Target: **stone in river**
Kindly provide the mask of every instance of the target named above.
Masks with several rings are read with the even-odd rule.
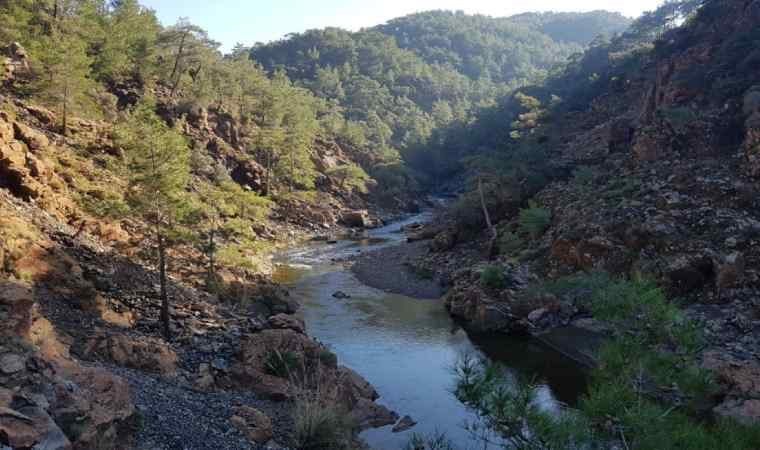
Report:
[[[392,432],[397,433],[405,431],[415,426],[418,423],[412,419],[409,415],[405,415],[404,417],[400,419],[396,425],[392,428]]]

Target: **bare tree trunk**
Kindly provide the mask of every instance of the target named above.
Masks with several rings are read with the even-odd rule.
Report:
[[[215,243],[215,228],[212,228],[209,233],[208,250],[208,256],[209,260],[207,278],[207,289],[210,290],[212,289],[215,276],[215,250],[216,252]]]
[[[486,204],[484,191],[483,189],[482,180],[479,176],[478,181],[478,188],[481,206],[482,208],[487,227],[491,236],[488,245],[487,256],[490,261],[495,255],[496,243],[498,236],[498,232],[493,224]]]
[[[272,160],[271,149],[267,149],[266,171],[265,192],[265,196],[269,196],[271,189],[271,168]]]
[[[159,232],[158,241],[159,263],[160,292],[161,306],[161,318],[163,334],[166,341],[170,341],[171,339],[170,321],[168,291],[167,293],[166,258],[165,245],[163,236]]]
[[[291,149],[290,167],[290,171],[289,190],[292,194],[293,190],[294,181],[295,173],[295,150]]]
[[[170,95],[170,98],[173,98],[180,82],[178,74],[180,62],[183,56],[184,50],[185,41],[188,33],[184,32],[182,35],[179,46],[177,56],[176,56],[170,80],[172,80],[172,87]]]
[[[68,109],[69,93],[68,80],[66,80],[64,87],[63,103],[62,126],[62,135],[65,137],[67,134],[67,129]]]

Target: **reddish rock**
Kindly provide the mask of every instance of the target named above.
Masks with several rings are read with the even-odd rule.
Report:
[[[257,444],[262,444],[268,442],[273,436],[273,428],[271,419],[262,412],[254,408],[247,406],[242,406],[234,409],[234,414],[230,419],[231,424],[240,431],[251,442]]]
[[[105,335],[101,334],[90,339],[85,348],[84,355],[88,357],[99,356],[110,360],[120,365],[133,368],[156,373],[170,377],[176,375],[178,357],[172,348],[164,342],[149,338],[131,338],[126,335]]]
[[[283,329],[292,330],[304,334],[305,332],[305,324],[303,320],[292,315],[284,314],[279,314],[272,316],[268,319],[268,323],[272,328],[277,329]]]

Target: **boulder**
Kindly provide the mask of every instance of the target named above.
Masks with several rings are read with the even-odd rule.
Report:
[[[25,368],[26,361],[25,357],[17,354],[12,353],[8,353],[0,356],[0,373],[4,375],[11,375],[21,371]]]
[[[76,364],[68,364],[58,369],[61,376],[54,384],[55,399],[50,400],[52,417],[72,442],[75,450],[102,448],[119,448],[129,441],[135,425],[136,411],[131,399],[131,392],[126,381],[101,368],[84,368]]]
[[[44,134],[29,127],[19,122],[14,122],[13,125],[16,139],[26,144],[31,151],[36,152],[43,150],[49,146],[49,139]]]
[[[234,181],[243,186],[260,193],[265,187],[265,168],[255,161],[251,160],[242,160],[237,162],[230,174]]]
[[[100,357],[108,359],[123,366],[160,374],[164,376],[172,376],[176,375],[178,356],[168,344],[158,340],[147,338],[132,338],[127,335],[111,335],[99,334],[89,340],[84,350],[84,357]]]
[[[305,333],[305,325],[304,321],[292,315],[284,314],[276,314],[278,315],[271,316],[268,320],[269,326],[275,329],[286,329],[295,331],[299,333]]]
[[[339,219],[342,224],[349,227],[356,228],[366,228],[370,224],[371,220],[369,214],[367,210],[351,210],[342,212]]]
[[[16,410],[0,405],[0,436],[4,444],[8,445],[13,449],[23,449],[30,448],[50,450],[72,450],[72,443],[44,409],[36,405],[31,404],[20,407]]]
[[[665,273],[669,291],[675,295],[682,295],[687,294],[701,288],[712,281],[714,275],[715,277],[713,260],[708,254],[686,254],[678,255],[669,259]]]
[[[412,419],[409,415],[406,415],[397,422],[392,429],[392,433],[397,433],[405,431],[411,429],[418,423]]]
[[[350,417],[357,425],[361,429],[377,428],[395,424],[399,418],[398,414],[390,410],[386,407],[368,399],[361,398],[351,407]]]
[[[279,314],[293,314],[297,312],[300,307],[299,302],[290,297],[288,290],[279,285],[265,282],[257,285],[253,288],[253,292],[250,295],[253,300],[251,307],[254,313],[258,313],[266,317]]]
[[[0,282],[0,320],[0,337],[3,341],[9,337],[14,336],[28,336],[32,325],[33,316],[34,298],[32,290],[28,286],[17,283],[9,282]]]
[[[268,442],[273,436],[273,426],[270,418],[262,412],[254,408],[247,406],[242,406],[234,409],[234,415],[229,419],[233,426],[245,436],[251,442],[257,444],[262,444]]]
[[[431,251],[436,252],[443,252],[448,251],[453,249],[457,242],[457,233],[455,229],[446,229],[435,236],[430,244]]]
[[[724,289],[729,289],[738,286],[743,280],[745,268],[745,260],[743,254],[739,252],[734,252],[722,258],[722,260],[718,266],[716,277],[716,287],[719,293]]]

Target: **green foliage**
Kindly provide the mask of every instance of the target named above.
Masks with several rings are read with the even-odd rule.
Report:
[[[355,164],[350,163],[343,165],[337,166],[327,171],[328,175],[336,179],[341,190],[357,191],[363,193],[367,193],[367,183],[370,179],[369,175],[360,167]]]
[[[481,283],[486,287],[492,289],[502,289],[506,286],[506,282],[502,268],[498,266],[488,266],[482,271],[481,276]]]
[[[296,374],[300,370],[298,354],[288,351],[280,351],[276,349],[272,349],[265,355],[264,368],[267,374],[278,377],[288,379]]]
[[[584,445],[594,441],[594,434],[587,419],[582,415],[569,410],[553,414],[541,408],[537,398],[537,387],[534,383],[523,380],[510,380],[504,367],[475,359],[471,356],[466,355],[456,364],[457,383],[455,389],[456,396],[477,413],[478,421],[466,424],[466,428],[475,436],[483,435],[483,428],[495,432],[505,440],[503,447],[524,450],[558,450],[572,448],[583,448]]]
[[[445,432],[437,432],[428,436],[420,435],[416,433],[411,437],[404,450],[455,450],[453,443],[447,438]]]
[[[31,88],[36,97],[44,103],[58,108],[62,119],[61,128],[63,135],[67,133],[67,121],[70,114],[95,110],[94,92],[97,85],[89,78],[92,60],[88,53],[88,45],[83,35],[87,30],[84,12],[85,5],[79,6],[71,4],[69,8],[64,8],[57,19],[50,24],[50,31],[33,42],[31,48],[33,68],[37,75]]]
[[[524,240],[520,238],[518,234],[507,231],[502,231],[499,235],[498,241],[498,245],[500,254],[507,255],[513,255],[518,252],[524,248],[525,244]]]
[[[550,68],[583,48],[589,32],[588,23],[595,23],[595,30],[621,31],[628,21],[620,16],[599,13],[547,16],[529,21],[527,16],[513,19],[498,19],[440,11],[410,15],[374,28],[355,33],[333,28],[291,35],[286,39],[253,48],[250,54],[270,72],[284,69],[290,77],[330,103],[324,122],[344,140],[374,156],[386,153],[400,153],[416,171],[445,177],[445,168],[459,165],[460,143],[446,142],[444,128],[459,128],[470,124],[480,108],[493,105],[493,100],[517,87],[545,78]],[[538,111],[524,113],[526,122],[535,122],[539,117]],[[541,30],[562,36],[563,41],[553,40]],[[344,121],[337,117],[335,111],[343,111]],[[569,36],[576,36],[575,40],[564,40]]]
[[[305,397],[296,399],[294,410],[294,437],[296,448],[303,450],[347,450],[351,448],[351,440],[353,425],[345,412],[335,403],[328,401]]]
[[[551,223],[552,214],[548,209],[542,208],[533,203],[528,208],[520,210],[519,219],[519,228],[522,233],[530,236],[531,238],[536,239],[540,237],[549,226]]]
[[[523,381],[511,383],[499,367],[465,358],[457,365],[458,379],[456,394],[479,414],[485,426],[510,439],[515,448],[539,449],[585,448],[603,442],[620,442],[629,448],[652,450],[701,449],[722,448],[737,450],[751,448],[760,436],[760,427],[747,427],[729,420],[721,420],[716,423],[704,423],[694,417],[694,406],[714,395],[712,380],[697,364],[696,355],[701,343],[696,329],[653,283],[645,280],[618,280],[602,273],[578,275],[543,284],[540,289],[560,296],[572,294],[577,298],[588,298],[587,306],[595,317],[606,321],[616,330],[610,341],[601,349],[588,393],[583,397],[577,410],[569,410],[557,415],[550,415],[537,409],[531,384]]]
[[[153,223],[169,226],[176,225],[181,217],[187,213],[187,200],[185,189],[189,180],[189,150],[186,140],[179,132],[168,127],[153,111],[152,105],[144,103],[137,107],[127,119],[118,125],[115,131],[115,142],[124,149],[129,179],[129,186],[126,198],[132,208]]]

